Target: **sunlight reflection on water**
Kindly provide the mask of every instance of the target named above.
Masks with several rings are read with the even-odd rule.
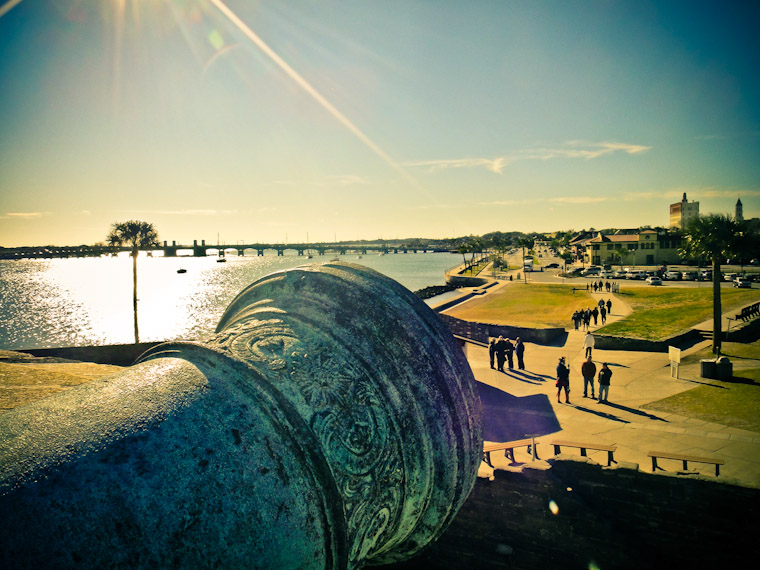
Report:
[[[130,343],[134,341],[132,302],[132,261],[127,255],[117,257],[0,261],[0,349]],[[138,258],[138,314],[140,341],[187,340],[201,338],[211,333],[229,302],[250,283],[271,272],[311,262],[328,262],[330,257],[275,256],[228,257],[228,263],[217,263],[215,257],[196,258],[188,257],[167,258],[142,256]],[[369,266],[397,280],[411,290],[444,283],[444,271],[458,263],[457,255],[440,254],[421,254],[367,255],[359,258],[355,255],[340,256],[342,260]],[[185,274],[176,273],[179,268],[187,269]]]

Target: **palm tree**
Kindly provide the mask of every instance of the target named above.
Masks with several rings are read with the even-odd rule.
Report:
[[[134,220],[125,222],[117,222],[112,225],[111,230],[106,239],[109,245],[117,247],[127,245],[132,248],[131,254],[133,262],[133,302],[134,324],[135,343],[139,343],[138,321],[137,304],[138,300],[137,293],[137,258],[139,249],[153,246],[158,244],[158,235],[152,223]]]
[[[720,286],[722,276],[720,270],[721,262],[731,256],[733,252],[742,250],[746,241],[752,239],[744,222],[736,220],[729,215],[713,214],[691,220],[684,231],[684,240],[681,253],[684,257],[692,259],[699,258],[706,258],[712,261],[713,300],[713,352],[719,356],[721,350],[722,336],[721,318],[722,314]]]
[[[619,245],[615,247],[615,255],[618,259],[621,271],[626,258],[634,253],[630,250]]]

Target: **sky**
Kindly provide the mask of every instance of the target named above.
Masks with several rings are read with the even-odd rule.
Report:
[[[575,1],[319,0],[0,0],[0,246],[93,244],[104,241],[112,223],[136,218],[153,223],[161,241],[223,243],[288,243],[417,237],[444,238],[500,231],[542,232],[669,225],[669,204],[686,198],[700,203],[700,213],[733,213],[737,198],[743,202],[745,218],[760,217],[760,52],[756,30],[760,3],[734,0],[709,2],[582,0]]]

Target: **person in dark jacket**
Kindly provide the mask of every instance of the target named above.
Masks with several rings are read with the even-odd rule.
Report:
[[[566,403],[569,403],[569,394],[570,390],[569,385],[569,367],[566,366],[564,357],[561,357],[558,363],[556,372],[557,378],[556,386],[558,387],[557,398],[558,403],[560,403],[560,395],[562,390],[565,390]]]
[[[595,398],[594,391],[594,382],[596,374],[596,366],[590,356],[584,362],[581,367],[581,372],[584,382],[583,391],[584,389],[583,398],[588,397],[588,388],[590,385],[591,398]]]
[[[515,353],[517,357],[517,361],[518,369],[523,370],[525,369],[524,360],[524,355],[525,347],[519,336],[515,343]]]
[[[612,371],[608,367],[607,363],[603,363],[603,364],[598,376],[599,388],[598,392],[599,394],[598,403],[607,402],[611,376],[612,376]]]
[[[492,336],[490,339],[489,348],[489,354],[490,368],[493,369],[494,367],[495,352],[496,352],[495,340]]]
[[[508,368],[513,370],[513,359],[514,347],[510,339],[508,337],[505,341],[505,347],[506,355],[508,363]]]
[[[504,372],[504,365],[506,358],[506,344],[503,337],[501,335],[495,344],[495,354],[497,362],[497,370],[503,372]]]

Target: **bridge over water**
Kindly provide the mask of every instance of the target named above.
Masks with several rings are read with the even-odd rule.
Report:
[[[300,256],[356,253],[357,254],[369,254],[447,252],[447,248],[436,244],[410,245],[402,242],[388,243],[349,243],[345,242],[335,243],[296,243],[290,244],[278,243],[220,244],[206,244],[205,240],[194,240],[193,244],[184,245],[172,240],[170,245],[167,241],[150,248],[141,248],[149,252],[162,252],[165,257],[175,257],[179,255],[190,255],[195,257],[237,255],[237,256],[252,255],[264,256],[265,251],[274,251],[279,256],[284,256],[286,251],[294,251]],[[0,248],[0,259],[51,258],[82,257],[94,257],[126,251],[130,251],[131,247],[93,246],[59,246]]]

